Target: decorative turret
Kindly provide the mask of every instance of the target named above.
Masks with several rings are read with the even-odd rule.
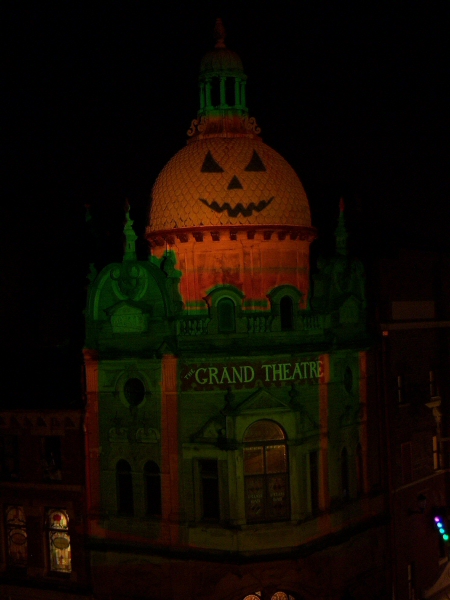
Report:
[[[124,237],[124,254],[123,261],[136,261],[137,257],[136,256],[135,243],[137,236],[134,231],[133,226],[134,221],[130,217],[130,205],[127,199],[125,205],[125,216]]]
[[[348,253],[347,243],[348,235],[345,222],[345,216],[344,212],[345,208],[344,200],[342,197],[340,200],[340,211],[339,215],[338,224],[335,232],[336,244],[336,250],[339,255],[346,256]]]

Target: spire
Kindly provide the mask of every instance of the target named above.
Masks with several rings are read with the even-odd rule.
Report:
[[[225,29],[221,18],[217,18],[214,31],[214,35],[216,40],[215,48],[225,48],[225,42],[224,42],[226,35],[226,31]]]
[[[135,247],[135,243],[137,236],[134,231],[133,226],[133,220],[130,219],[130,206],[128,198],[125,203],[125,215],[124,238],[124,254],[123,261],[134,261],[137,259]]]
[[[338,254],[345,256],[348,254],[347,241],[348,235],[345,222],[345,217],[344,213],[345,207],[344,200],[342,197],[340,200],[340,211],[339,215],[338,224],[335,232],[336,244],[336,249]]]

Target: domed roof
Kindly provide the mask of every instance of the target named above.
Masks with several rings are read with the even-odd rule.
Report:
[[[219,47],[207,52],[201,61],[200,72],[205,75],[210,74],[229,74],[230,76],[239,74],[243,75],[244,73],[242,62],[238,54],[225,47]]]
[[[225,44],[226,32],[221,19],[217,18],[214,32],[216,40],[215,48],[207,53],[203,58],[201,62],[200,73],[200,77],[210,75],[241,76],[245,78],[242,62],[238,54],[228,49]]]
[[[193,140],[170,160],[159,175],[153,188],[149,232],[181,228],[238,225],[282,225],[311,227],[309,203],[304,188],[295,172],[285,159],[256,136],[243,137],[209,137]]]

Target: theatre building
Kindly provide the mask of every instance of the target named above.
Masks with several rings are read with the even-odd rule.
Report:
[[[299,177],[278,153],[263,142],[258,125],[246,107],[246,79],[240,58],[225,46],[223,27],[217,22],[215,48],[202,58],[200,76],[200,109],[189,130],[187,144],[167,163],[154,184],[147,234],[150,250],[149,260],[137,260],[132,219],[127,211],[123,262],[110,264],[91,280],[86,315],[85,369],[87,398],[86,441],[89,546],[94,597],[103,600],[114,598],[256,600],[292,600],[326,598],[381,598],[386,587],[386,502],[381,490],[380,414],[366,322],[365,280],[361,263],[348,255],[343,204],[337,225],[335,255],[320,261],[313,278],[310,273],[310,245],[318,234],[311,223],[309,202]]]

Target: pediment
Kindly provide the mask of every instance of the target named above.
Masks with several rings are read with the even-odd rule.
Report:
[[[252,394],[237,407],[234,412],[238,414],[245,412],[252,412],[256,410],[266,411],[267,410],[281,410],[292,409],[288,402],[284,402],[273,395],[264,388],[260,388]]]
[[[106,309],[105,308],[105,312],[108,316],[133,315],[139,315],[151,312],[151,308],[145,304],[140,302],[136,302],[128,300],[122,300],[113,305]]]
[[[226,430],[225,417],[221,415],[217,415],[209,419],[201,429],[191,436],[191,440],[195,442],[216,443],[219,439],[224,439]]]

